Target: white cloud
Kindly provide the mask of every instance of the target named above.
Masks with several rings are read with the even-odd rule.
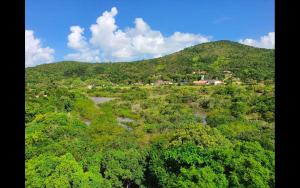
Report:
[[[87,46],[87,44],[85,40],[85,37],[81,35],[84,33],[84,29],[78,26],[73,26],[69,29],[71,30],[71,34],[68,35],[68,46],[73,49],[78,50],[85,49]]]
[[[260,40],[256,40],[247,38],[248,39],[242,39],[238,41],[243,44],[252,46],[262,48],[274,49],[275,47],[275,32],[270,32],[266,35],[261,37]]]
[[[64,57],[65,59],[70,60],[91,62],[98,62],[100,61],[99,54],[99,50],[95,49],[96,50],[85,49],[87,50],[80,50],[79,52],[68,54]]]
[[[35,66],[36,65],[53,62],[54,61],[54,57],[53,54],[55,53],[54,49],[47,47],[43,48],[41,45],[40,39],[36,38],[35,39],[34,32],[31,30],[25,30],[25,67]]]
[[[68,54],[63,58],[71,60],[82,61],[95,62],[100,61],[99,54],[99,50],[97,49],[91,49],[85,37],[83,36],[84,32],[84,28],[82,28],[79,26],[74,26],[70,27],[70,29],[71,33],[68,36],[68,47],[78,52],[74,53]]]
[[[78,26],[73,26],[70,28],[71,32],[68,37],[68,46],[76,52],[65,56],[65,59],[79,60],[84,61],[127,61],[157,57],[174,52],[178,51],[186,47],[200,43],[208,42],[210,38],[197,34],[176,32],[167,37],[162,35],[161,31],[154,30],[141,18],[136,18],[134,27],[123,30],[119,29],[116,23],[115,17],[118,13],[118,9],[114,7],[109,11],[105,11],[102,15],[97,18],[96,23],[90,26],[91,38],[87,41],[83,35],[84,33],[84,29]]]

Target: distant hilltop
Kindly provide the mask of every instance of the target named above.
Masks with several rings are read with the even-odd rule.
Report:
[[[275,61],[273,49],[268,49],[258,48],[241,44],[236,42],[225,40],[204,43],[189,47],[175,53],[158,58],[145,60],[136,61],[131,63],[127,62],[107,63],[100,63],[66,62],[68,61],[47,64],[26,68],[26,82],[36,81],[36,77],[55,80],[65,79],[77,77],[83,79],[97,79],[103,80],[109,83],[118,84],[129,84],[138,83],[147,84],[154,83],[160,80],[167,82],[178,83],[192,83],[201,80],[201,76],[204,74],[207,80],[224,80],[229,74],[235,78],[237,78],[244,82],[250,82],[257,81],[261,82],[268,81],[274,82]]]

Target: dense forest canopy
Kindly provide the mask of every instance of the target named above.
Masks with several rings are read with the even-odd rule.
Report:
[[[161,58],[125,63],[96,63],[62,62],[26,68],[25,107],[26,136],[25,141],[26,187],[106,187],[201,187],[205,188],[220,187],[275,187],[274,120],[275,101],[274,94],[274,50],[260,49],[228,41],[217,41],[194,46]],[[192,81],[200,79],[199,71],[206,71],[205,77],[209,79],[219,78],[227,81],[222,85],[192,85]],[[174,84],[159,85],[153,84],[160,80],[169,81]],[[233,75],[229,80],[223,71],[231,71]],[[234,79],[239,80],[242,84],[235,84]]]

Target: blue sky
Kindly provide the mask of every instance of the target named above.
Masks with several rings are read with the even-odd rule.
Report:
[[[25,25],[26,30],[31,31],[25,34],[27,43],[31,43],[26,48],[28,56],[26,60],[31,61],[31,65],[40,64],[46,61],[58,61],[70,59],[78,60],[105,61],[135,60],[136,59],[156,57],[181,49],[184,47],[198,43],[223,39],[237,41],[253,46],[271,48],[267,38],[261,40],[261,37],[272,37],[269,33],[274,31],[274,24],[275,20],[274,9],[274,0],[225,0],[227,1],[213,0],[208,1],[200,0],[112,0],[53,0],[49,1],[33,0],[26,0]],[[110,15],[106,17],[116,28],[110,31],[104,31],[107,26],[103,25],[106,21],[102,23],[96,24],[96,19],[102,16],[105,11]],[[102,40],[110,37],[114,37],[109,42],[120,42],[120,46],[109,45]],[[44,49],[43,54],[32,55],[37,48]],[[90,28],[93,23],[100,31],[91,32]],[[122,33],[126,39],[122,39],[118,38],[118,33]],[[148,49],[146,45],[154,46],[155,50]],[[131,28],[133,32],[127,32],[125,28]],[[130,46],[123,44],[119,41],[130,43]],[[70,26],[79,26],[71,31]],[[67,37],[73,33],[71,40]],[[95,42],[90,42],[92,37]],[[49,59],[47,55],[54,57]],[[134,20],[137,18],[141,18],[141,20]],[[164,44],[160,44],[163,39]],[[116,10],[112,11],[113,6]],[[181,32],[176,35],[175,32]],[[148,44],[147,41],[153,41]],[[139,43],[144,40],[143,44]],[[143,35],[142,39],[139,35]],[[102,37],[107,34],[105,38]]]

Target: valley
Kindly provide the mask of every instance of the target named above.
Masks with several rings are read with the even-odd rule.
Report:
[[[26,69],[25,98],[25,132],[26,187],[45,187],[50,184],[56,187],[206,187],[275,187],[275,127],[274,64],[274,51],[250,47],[226,41],[219,41],[195,46],[164,57],[136,62],[102,63],[58,62]],[[206,80],[222,80],[223,84],[193,84],[194,81],[202,80],[204,74]],[[228,70],[233,75],[228,77]]]

